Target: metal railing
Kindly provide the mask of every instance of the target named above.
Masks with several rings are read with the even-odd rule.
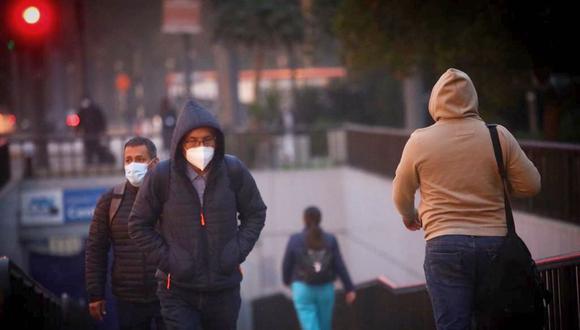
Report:
[[[58,177],[56,178],[113,175],[122,173],[122,148],[124,143],[130,136],[126,134],[105,135],[99,138],[91,151],[87,150],[82,138],[77,135],[64,133],[62,134],[53,134],[41,137],[30,135],[14,135],[9,138],[12,166],[21,171],[21,175],[25,178],[37,178]]]
[[[345,303],[343,290],[337,291],[333,316],[333,330],[340,330],[426,329],[435,329],[434,320],[432,313],[430,301],[424,284],[398,287],[382,277],[375,280],[357,285],[357,298],[354,304],[350,306]],[[300,328],[291,299],[281,293],[257,299],[252,302],[254,329],[259,330],[273,329],[282,330],[296,330]]]
[[[408,329],[435,329],[430,300],[424,283],[406,286],[397,286],[387,278],[382,276],[373,281],[357,285],[357,299],[353,306],[347,306],[344,302],[342,291],[337,291],[333,323],[333,329],[339,330]],[[552,300],[548,307],[548,319],[544,330],[563,330],[580,328],[580,252],[537,260],[538,269],[546,287],[552,295]],[[256,330],[276,329],[283,330],[292,330],[299,329],[298,321],[291,299],[281,293],[256,299],[252,302],[254,326]]]
[[[514,199],[513,204],[515,209],[580,225],[580,170],[580,145],[523,140],[519,142],[522,148],[538,169],[542,178],[542,188],[540,193],[532,198],[520,199]],[[347,163],[352,166],[391,178],[393,178],[404,146],[409,136],[409,131],[397,129],[379,128],[357,125],[349,125],[345,127],[347,144]]]
[[[532,213],[568,221],[580,225],[580,145],[523,140],[519,144],[538,169],[542,177],[542,188],[541,193],[531,198],[521,199],[514,199],[514,206],[518,209]]]
[[[548,312],[546,330],[564,329],[580,329],[580,252],[543,259],[537,261],[538,269],[546,287],[552,296],[551,302],[548,306]]]
[[[89,317],[87,307],[69,299],[66,295],[59,298],[30,277],[6,257],[0,257],[0,328],[5,329],[11,328],[26,329],[94,329],[94,324]]]
[[[233,133],[226,134],[226,152],[238,156],[249,168],[272,169],[319,167],[340,163],[344,160],[332,152],[345,148],[345,162],[351,166],[392,178],[398,165],[403,148],[409,136],[409,131],[400,129],[380,128],[358,125],[347,125],[342,130],[345,137],[343,142],[333,139],[333,130],[323,129],[299,129],[291,136],[279,131],[269,131]],[[10,137],[10,156],[13,160],[12,167],[23,171],[25,177],[73,177],[122,174],[122,146],[132,134],[110,134],[100,138],[101,153],[111,155],[104,158],[115,160],[96,164],[87,163],[84,144],[81,137],[71,134],[61,134],[38,138],[34,136],[17,135]],[[537,167],[542,177],[542,190],[536,197],[524,199],[514,199],[514,205],[516,209],[577,224],[580,224],[580,175],[580,145],[529,141],[520,141],[520,145]],[[156,135],[149,137],[161,147],[161,137]],[[160,150],[161,157],[167,157],[167,152]]]
[[[82,137],[71,133],[67,134],[62,133],[39,137],[32,135],[14,135],[9,138],[9,150],[13,166],[21,170],[25,178],[72,177],[115,175],[122,175],[122,154],[124,142],[134,135],[128,133],[110,134],[101,136],[89,145],[97,145],[91,154]],[[238,156],[248,167],[256,169],[278,169],[302,167],[316,167],[325,166],[333,162],[329,158],[327,130],[298,129],[291,136],[281,131],[263,131],[238,133],[234,132],[226,134],[226,152]],[[157,145],[160,158],[169,158],[168,150],[161,149],[162,145],[160,134],[155,134],[148,137]],[[89,158],[94,161],[89,163]]]

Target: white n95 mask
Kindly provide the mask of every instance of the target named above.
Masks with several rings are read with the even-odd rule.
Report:
[[[214,154],[214,147],[200,146],[192,148],[186,150],[186,158],[188,162],[199,169],[203,171],[213,158]]]
[[[132,186],[139,187],[142,183],[145,175],[146,175],[148,168],[148,164],[144,163],[132,162],[124,167],[125,172],[125,176]]]

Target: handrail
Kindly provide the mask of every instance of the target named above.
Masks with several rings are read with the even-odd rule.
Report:
[[[9,324],[13,327],[32,329],[89,329],[92,324],[86,308],[77,302],[70,301],[65,293],[61,298],[56,295],[29,276],[17,265],[7,257],[1,255],[0,260],[0,329]]]
[[[42,295],[46,298],[57,304],[61,303],[60,299],[57,296],[37,282],[29,276],[19,267],[14,263],[6,256],[0,256],[0,272],[7,271],[7,279],[5,276],[0,283],[0,289],[6,290],[7,296],[11,294],[10,281],[11,276],[15,279],[19,280],[28,287],[33,288],[35,292]]]
[[[568,266],[572,265],[576,265],[580,264],[580,252],[573,252],[571,253],[565,254],[549,257],[543,258],[535,261],[539,271],[540,270],[544,270],[550,268],[559,268]]]

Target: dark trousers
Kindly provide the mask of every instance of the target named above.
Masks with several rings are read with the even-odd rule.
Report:
[[[168,290],[163,284],[159,284],[157,293],[161,304],[161,312],[163,316],[166,328],[169,330],[196,330],[200,329],[207,330],[235,330],[241,302],[240,291],[239,285],[235,288],[212,292],[203,292],[172,287]]]
[[[84,138],[84,146],[85,164],[96,164],[100,163],[102,158],[101,151],[101,147],[99,138],[94,136],[89,136]]]
[[[163,330],[165,329],[162,318],[160,305],[159,301],[148,303],[139,303],[129,302],[118,299],[117,302],[117,310],[119,326],[120,330]]]

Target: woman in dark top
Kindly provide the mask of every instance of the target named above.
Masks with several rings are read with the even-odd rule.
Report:
[[[332,315],[334,304],[334,282],[337,276],[341,279],[346,292],[346,302],[351,305],[356,297],[353,285],[339,250],[338,243],[335,236],[320,229],[321,213],[317,207],[312,206],[305,209],[304,214],[304,230],[291,236],[287,245],[283,261],[283,280],[286,285],[291,286],[294,305],[297,312],[300,323],[303,330],[330,330],[332,326]]]

